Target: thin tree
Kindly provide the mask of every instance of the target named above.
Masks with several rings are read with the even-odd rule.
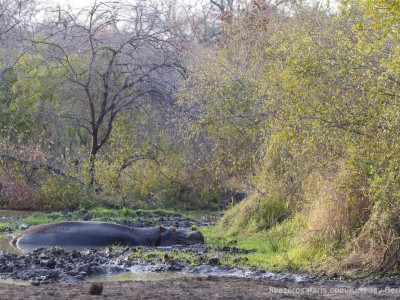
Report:
[[[48,63],[56,63],[65,75],[64,99],[66,108],[62,115],[69,119],[72,124],[84,128],[90,136],[90,146],[88,143],[88,162],[89,186],[94,187],[96,175],[96,160],[99,152],[109,139],[115,121],[122,112],[129,109],[138,109],[144,104],[160,98],[166,101],[171,101],[174,85],[182,69],[175,51],[177,46],[173,28],[169,25],[163,13],[155,6],[150,6],[146,3],[126,4],[118,2],[97,2],[92,6],[75,12],[58,7],[54,12],[52,19],[42,26],[34,41],[37,49]]]

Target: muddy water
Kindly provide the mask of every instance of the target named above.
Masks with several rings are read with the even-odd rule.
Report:
[[[22,286],[30,286],[31,284],[31,282],[30,281],[14,280],[1,280],[0,278],[0,284],[10,284]]]
[[[157,281],[171,279],[178,279],[192,277],[203,277],[203,276],[180,273],[174,272],[170,272],[148,273],[140,272],[136,273],[130,272],[129,273],[125,273],[117,275],[98,276],[86,278],[86,281],[91,282],[104,282],[127,281]],[[13,280],[0,280],[0,283],[19,285],[31,285],[31,281],[21,280]]]
[[[30,216],[36,213],[36,211],[13,210],[0,210],[0,226],[3,225],[14,224],[18,223],[20,218],[22,218]],[[6,233],[0,233],[0,251],[5,251],[16,254],[21,254],[21,252],[17,249],[11,246],[10,241],[11,243],[12,237],[12,236]]]
[[[87,278],[86,280],[90,282],[101,282],[124,281],[132,281],[136,280],[145,281],[155,281],[169,279],[177,279],[191,277],[199,277],[199,275],[195,275],[176,272],[128,272],[130,273],[125,273],[117,275],[98,276],[94,277]]]
[[[7,216],[22,217],[26,217],[34,214],[38,212],[39,211],[29,210],[0,210],[0,215],[3,216]]]
[[[10,236],[1,236],[0,234],[0,251],[5,251],[16,254],[22,254],[19,250],[13,247],[10,243],[12,239],[12,237]]]

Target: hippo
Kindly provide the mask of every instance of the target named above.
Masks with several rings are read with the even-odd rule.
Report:
[[[197,231],[179,230],[173,227],[166,228],[162,227],[136,228],[126,226],[114,223],[105,222],[77,221],[70,221],[45,224],[35,226],[25,231],[19,236],[14,239],[11,243],[24,252],[35,248],[57,246],[64,248],[88,248],[109,246],[113,245],[128,246],[139,246],[139,245],[156,247],[160,246],[187,245],[200,243],[204,243],[204,239],[201,233]]]

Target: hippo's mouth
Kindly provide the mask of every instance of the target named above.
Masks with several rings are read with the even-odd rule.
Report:
[[[193,244],[204,243],[204,239],[200,232],[193,232],[186,236],[182,237],[183,240],[182,241],[185,245],[189,245]]]
[[[191,232],[183,231],[175,231],[172,235],[166,236],[161,236],[161,240],[160,237],[157,242],[157,246],[164,246],[183,245],[191,245],[195,244],[204,243],[204,239],[200,232],[195,231]]]

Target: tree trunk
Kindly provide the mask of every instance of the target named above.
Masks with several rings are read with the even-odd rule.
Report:
[[[95,167],[96,169],[95,162],[96,164],[97,153],[99,149],[98,143],[97,130],[94,130],[93,134],[92,135],[92,145],[89,160],[89,171],[88,169],[89,177],[89,186],[92,190],[94,188],[95,182],[96,172]]]

